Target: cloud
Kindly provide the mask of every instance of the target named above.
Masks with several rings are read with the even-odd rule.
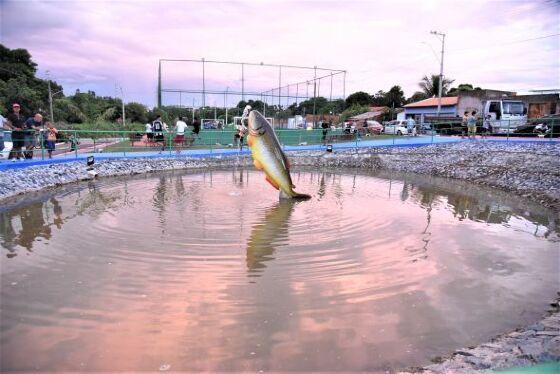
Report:
[[[435,29],[447,33],[444,73],[457,81],[492,88],[497,85],[527,88],[557,87],[559,83],[559,36],[518,43],[513,42],[558,33],[559,8],[555,3],[506,1],[498,2],[465,1],[391,2],[301,2],[216,2],[87,1],[75,2],[43,1],[22,2],[2,1],[2,43],[12,48],[20,47],[29,49],[43,74],[46,69],[70,91],[76,88],[95,87],[101,95],[113,95],[115,81],[123,86],[126,98],[154,105],[157,85],[157,67],[159,58],[200,58],[326,67],[347,70],[346,94],[359,90],[374,92],[399,84],[409,96],[417,89],[417,83],[424,74],[438,73],[440,42],[428,32]],[[208,85],[213,88],[241,87],[241,75],[238,67],[208,66]],[[278,86],[278,72],[264,69],[247,68],[245,79],[246,90],[263,90]],[[166,72],[167,83],[176,87],[201,81],[200,67],[183,63]],[[284,69],[282,79],[283,84],[310,79],[313,72]],[[333,79],[334,96],[343,94],[342,79]],[[331,90],[329,79],[321,81],[321,93]]]

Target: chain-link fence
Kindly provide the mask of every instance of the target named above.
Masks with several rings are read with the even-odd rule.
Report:
[[[10,131],[4,131],[0,144],[2,159],[39,159],[71,157],[88,154],[103,154],[121,157],[160,154],[188,154],[194,152],[229,152],[248,149],[245,141],[235,136],[236,130],[227,129],[203,129],[197,134],[187,130],[182,136],[173,131],[157,133],[146,133],[131,131],[58,130],[56,142],[48,142],[44,131],[28,132],[23,135],[13,136]],[[345,128],[311,129],[275,129],[277,136],[285,150],[324,150],[328,148],[341,149],[382,146],[409,146],[458,141],[492,141],[511,142],[530,141],[543,143],[557,141],[560,134],[560,119],[546,118],[520,126],[503,126],[498,130],[481,122],[470,128],[457,122],[447,122],[407,126],[406,121],[391,121],[384,126],[370,127],[349,126]]]

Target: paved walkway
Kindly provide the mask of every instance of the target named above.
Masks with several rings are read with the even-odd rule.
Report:
[[[218,148],[206,149],[184,150],[178,153],[174,150],[166,150],[160,153],[156,150],[152,151],[140,152],[85,153],[79,152],[77,155],[72,152],[55,156],[53,159],[36,159],[12,162],[7,160],[0,160],[0,171],[23,168],[38,165],[46,165],[70,162],[78,160],[85,160],[89,155],[94,155],[96,160],[100,160],[130,158],[153,158],[170,157],[170,158],[187,156],[192,157],[207,157],[230,156],[242,154],[250,154],[250,150],[246,147],[242,151],[230,148]],[[337,143],[332,145],[334,150],[338,150],[358,148],[383,147],[414,147],[435,144],[475,141],[491,142],[528,143],[535,143],[544,144],[549,143],[560,144],[560,139],[518,138],[513,138],[495,137],[484,140],[479,139],[475,140],[463,139],[456,136],[427,136],[409,137],[405,136],[386,139],[372,140],[365,140],[349,142]],[[305,145],[301,146],[284,146],[285,152],[300,151],[325,151],[326,147],[323,145]]]

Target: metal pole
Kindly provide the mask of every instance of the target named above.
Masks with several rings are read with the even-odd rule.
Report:
[[[346,89],[346,71],[344,71],[343,76],[343,99],[346,99],[346,93],[345,95]]]
[[[122,109],[123,125],[124,126],[126,125],[125,108],[124,99],[124,95],[122,93],[122,87],[121,89],[121,93]]]
[[[282,68],[280,65],[279,70],[279,82],[278,91],[279,89],[278,96],[278,105],[280,111],[281,103],[281,78]]]
[[[161,94],[162,90],[161,83],[161,60],[159,60],[158,69],[158,85],[157,100],[157,104],[158,108],[161,108]]]
[[[314,75],[314,89],[313,108],[313,128],[315,128],[316,114],[316,87],[316,68],[315,66]]]
[[[329,101],[332,101],[332,96],[333,80],[333,76],[331,72],[330,81],[330,96]]]
[[[227,100],[227,96],[229,88],[228,86],[226,89],[226,92],[224,98],[225,116],[225,120],[224,127],[227,126],[228,120],[228,111]]]
[[[298,98],[299,88],[299,84],[300,83],[296,84],[296,107],[298,104]]]
[[[242,77],[241,75],[242,92],[242,98],[243,102],[245,98],[244,91],[244,65],[242,62],[241,67],[241,71]]]
[[[48,77],[48,90],[49,100],[50,114],[50,118],[53,123],[54,123],[53,104],[52,96],[51,85],[50,77]],[[48,72],[47,73],[48,75]]]
[[[435,31],[431,31],[431,34],[433,34],[437,36],[442,36],[442,47],[441,51],[440,70],[439,80],[438,99],[437,116],[439,119],[441,108],[442,86],[443,76],[444,51],[445,36],[447,36],[443,33],[442,33]]]
[[[193,98],[192,111],[192,120],[194,123],[195,115],[195,98]]]
[[[202,105],[204,111],[205,103],[205,60],[206,59],[202,58],[202,71],[203,75],[202,80]]]
[[[182,93],[180,90],[179,95],[179,106],[181,109],[182,105]]]

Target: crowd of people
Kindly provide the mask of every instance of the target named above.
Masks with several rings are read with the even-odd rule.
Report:
[[[21,112],[21,106],[17,103],[13,103],[12,110],[6,117],[0,116],[0,157],[3,157],[2,152],[4,149],[4,130],[11,130],[12,144],[12,148],[8,156],[8,159],[15,161],[33,158],[35,149],[41,146],[47,150],[48,157],[52,159],[52,154],[55,149],[58,131],[51,122],[44,120],[43,116],[39,113],[27,118]]]
[[[146,138],[149,143],[161,144],[162,150],[163,151],[165,147],[165,134],[169,132],[169,128],[160,115],[153,121],[145,124],[145,130]],[[176,122],[174,130],[175,136],[173,139],[173,143],[176,147],[178,152],[180,151],[180,147],[185,143],[185,133],[189,126],[185,117],[179,116]],[[194,137],[199,137],[201,126],[200,122],[198,118],[194,118],[191,124],[193,128],[192,133]]]

